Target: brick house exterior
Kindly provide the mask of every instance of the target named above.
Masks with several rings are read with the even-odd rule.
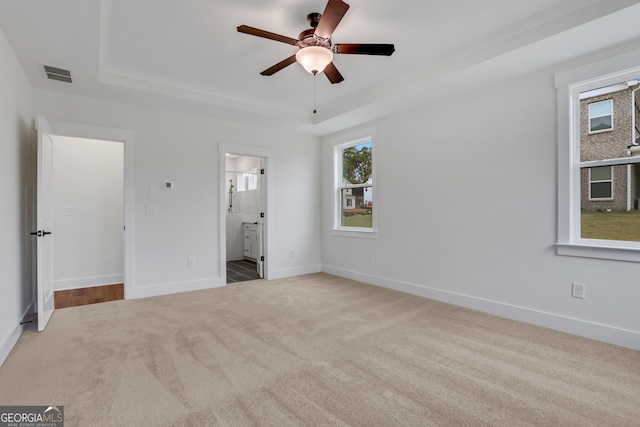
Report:
[[[583,94],[580,101],[580,161],[602,160],[627,157],[640,155],[640,145],[636,141],[640,135],[638,128],[640,124],[640,105],[637,98],[640,94],[638,82],[635,81],[593,91]],[[581,173],[581,210],[586,211],[624,211],[632,209],[639,209],[638,202],[640,198],[640,164],[631,164],[596,168],[582,168]],[[604,116],[604,123],[596,122],[592,123],[590,119],[590,104],[595,110],[601,105],[603,110],[611,106],[612,117]],[[604,129],[591,130],[595,123],[599,123]]]

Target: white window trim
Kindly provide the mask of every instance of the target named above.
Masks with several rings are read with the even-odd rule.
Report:
[[[333,213],[331,234],[337,236],[367,238],[378,239],[378,208],[379,202],[377,180],[377,169],[376,154],[377,150],[375,138],[375,129],[369,128],[337,139],[332,143],[334,180],[333,185]],[[372,208],[372,229],[364,229],[357,227],[347,227],[341,226],[341,216],[342,196],[341,191],[343,179],[342,174],[342,148],[363,144],[370,141],[372,145],[372,169],[373,173],[372,184],[371,183],[374,202]],[[352,187],[368,187],[368,184],[359,184]]]
[[[588,168],[588,180],[589,194],[588,201],[614,201],[614,173],[613,166],[609,166],[611,173],[611,178],[607,180],[592,180],[591,175],[592,167]],[[610,183],[610,189],[611,197],[605,198],[592,198],[592,190],[591,183]]]
[[[640,244],[633,242],[599,240],[595,239],[584,239],[580,237],[580,167],[586,167],[633,163],[640,162],[640,158],[610,159],[579,164],[579,151],[574,143],[574,137],[580,136],[579,109],[579,93],[637,78],[640,74],[640,50],[635,50],[630,52],[577,68],[558,73],[555,77],[555,84],[557,91],[558,138],[558,233],[556,246],[558,255],[563,255],[614,260],[640,262]]]
[[[614,130],[614,112],[613,99],[607,99],[605,100],[599,101],[588,104],[588,109],[589,115],[588,120],[589,134],[596,134],[606,132],[610,132]],[[606,117],[611,115],[611,127],[607,129],[598,130],[594,131],[591,130],[591,118]],[[591,116],[591,105],[600,103],[609,102],[611,105],[611,114],[609,114],[598,116]]]

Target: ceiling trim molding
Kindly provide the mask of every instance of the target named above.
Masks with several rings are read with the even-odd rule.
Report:
[[[241,96],[211,87],[179,80],[171,77],[109,62],[109,48],[112,0],[101,0],[99,71],[99,82],[106,84],[245,113],[261,122],[278,121],[280,127],[289,125],[310,134],[324,135],[386,116],[461,91],[488,84],[526,72],[544,68],[640,36],[631,26],[624,29],[627,35],[603,32],[589,44],[580,39],[590,32],[584,25],[595,21],[595,32],[601,23],[624,21],[634,14],[624,10],[640,2],[636,0],[567,0],[471,42],[463,52],[381,86],[367,89],[322,106],[316,114],[260,98]],[[567,49],[553,49],[554,43],[560,43]]]

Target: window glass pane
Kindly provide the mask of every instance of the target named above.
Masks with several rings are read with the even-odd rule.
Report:
[[[612,116],[604,116],[602,117],[597,117],[590,120],[590,129],[593,133],[595,131],[611,129],[612,127]]]
[[[632,119],[631,112],[631,99],[634,86],[621,91],[620,85],[613,85],[592,91],[582,92],[580,96],[580,131],[579,135],[580,147],[580,162],[628,157],[627,148],[632,142],[633,134],[630,124]],[[614,117],[613,110],[615,105],[616,111],[616,125],[614,125]]]
[[[372,177],[372,146],[371,141],[367,143],[358,145],[342,149],[342,167],[343,185],[356,184],[363,184],[371,181]]]
[[[590,183],[589,181],[589,168],[583,168],[581,172],[582,185],[581,206],[581,238],[632,241],[640,242],[640,212],[638,204],[640,197],[640,189],[636,184],[640,174],[640,165],[636,164],[591,168]]]
[[[245,177],[243,173],[237,173],[237,191],[240,192],[245,191],[246,189],[246,182]]]
[[[256,190],[257,188],[257,170],[256,168],[249,170],[248,177],[248,190]]]
[[[595,117],[608,115],[612,115],[612,100],[605,100],[607,101],[596,102],[589,105],[589,111],[590,117]]]
[[[608,166],[605,166],[601,167],[597,167],[591,168],[591,181],[611,180],[611,175],[612,167]]]
[[[346,189],[341,189],[341,226],[346,227],[372,228],[373,186],[367,186],[365,187]]]
[[[582,212],[581,217],[581,234],[582,238],[629,241],[640,242],[640,211],[635,210],[623,211]]]

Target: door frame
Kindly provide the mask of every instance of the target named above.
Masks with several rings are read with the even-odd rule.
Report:
[[[268,279],[271,275],[272,271],[270,256],[273,252],[270,236],[274,221],[272,221],[272,205],[270,202],[273,192],[273,179],[269,179],[272,172],[272,150],[267,148],[255,146],[220,142],[219,147],[219,231],[220,240],[219,253],[221,278],[226,279],[226,216],[227,212],[226,199],[226,154],[254,157],[262,159],[265,170],[265,174],[262,177],[263,190],[261,195],[262,209],[265,214],[263,232],[263,247],[265,259],[263,265],[264,279]]]
[[[124,234],[124,296],[127,300],[135,287],[134,278],[134,209],[134,173],[133,154],[134,132],[129,130],[59,121],[48,120],[55,136],[63,136],[97,140],[111,141],[123,143],[124,153],[124,186],[123,193],[124,197],[123,204],[124,210],[123,214],[125,227]]]

